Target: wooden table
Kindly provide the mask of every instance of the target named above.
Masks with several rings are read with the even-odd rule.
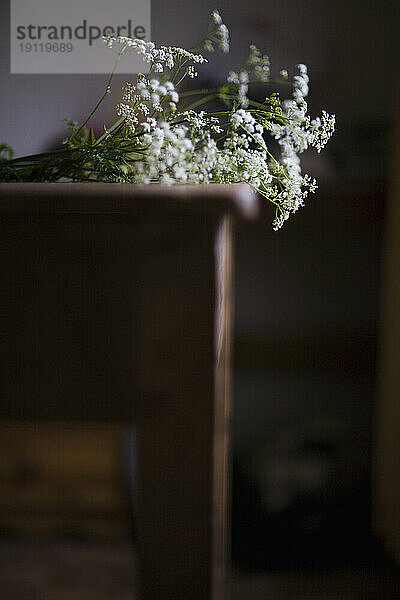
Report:
[[[222,599],[226,596],[224,571],[228,542],[227,525],[228,445],[230,402],[230,365],[232,246],[232,222],[235,217],[253,217],[257,211],[256,197],[247,186],[137,186],[122,184],[0,184],[0,295],[0,359],[1,363],[0,420],[29,421],[116,423],[134,423],[138,434],[137,463],[137,533],[140,597],[144,600]]]

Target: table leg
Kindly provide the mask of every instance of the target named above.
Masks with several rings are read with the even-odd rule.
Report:
[[[229,358],[231,239],[230,222],[223,220],[210,232],[210,226],[190,240],[184,234],[162,248],[149,248],[142,263],[141,300],[139,319],[141,397],[137,411],[138,451],[137,523],[140,599],[145,600],[159,599],[182,600],[221,600],[226,597],[224,573],[227,549],[227,495],[229,407]]]

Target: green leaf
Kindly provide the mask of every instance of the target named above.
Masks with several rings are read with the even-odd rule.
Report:
[[[4,161],[13,159],[14,153],[14,152],[12,148],[7,144],[3,143],[4,144],[0,144],[0,160]]]
[[[92,128],[90,128],[89,133],[89,140],[91,145],[93,146],[95,144],[96,140],[94,133]]]

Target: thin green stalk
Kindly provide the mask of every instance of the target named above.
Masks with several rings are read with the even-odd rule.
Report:
[[[7,160],[7,164],[15,164],[21,162],[25,162],[29,160],[39,160],[47,158],[52,158],[56,154],[65,154],[70,153],[74,151],[78,151],[81,149],[77,148],[72,149],[70,148],[64,148],[56,150],[49,152],[41,153],[20,157],[15,158],[13,159]]]
[[[222,89],[223,88],[220,87],[216,88],[205,88],[193,90],[190,90],[185,92],[181,92],[180,95],[181,97],[185,97],[193,95],[206,94],[210,93],[211,92],[215,92]]]
[[[125,123],[125,118],[126,117],[122,116],[103,134],[96,141],[94,145],[95,146],[99,145],[106,137],[108,135],[112,133],[116,133],[123,125],[124,121]]]
[[[98,109],[108,94],[110,90],[110,86],[116,70],[117,66],[125,48],[125,46],[123,46],[120,52],[119,52],[113,68],[107,83],[106,88],[104,93],[91,112],[87,118],[77,131],[73,133],[71,137],[70,136],[70,141],[74,140],[76,137],[82,130]]]
[[[215,98],[215,99],[219,97],[219,95],[217,94],[210,94],[210,95],[203,98],[202,98],[186,107],[185,110],[192,110],[197,107],[210,101]],[[220,113],[223,114],[225,113]]]

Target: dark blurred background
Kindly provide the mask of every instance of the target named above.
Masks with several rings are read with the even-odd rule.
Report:
[[[296,63],[308,64],[311,83],[309,105],[312,116],[324,109],[337,115],[337,132],[323,153],[304,156],[304,169],[319,180],[319,191],[275,234],[270,227],[274,211],[266,205],[258,222],[238,226],[236,243],[232,513],[232,562],[235,575],[234,598],[290,598],[397,599],[400,579],[396,564],[400,559],[399,495],[391,502],[391,515],[382,526],[387,480],[400,475],[396,468],[383,477],[379,465],[400,448],[382,447],[386,419],[380,419],[382,396],[381,372],[385,372],[384,332],[386,275],[397,278],[396,268],[389,267],[396,230],[386,233],[391,222],[396,179],[395,138],[396,89],[400,67],[398,59],[399,4],[393,1],[262,0],[210,2],[152,1],[152,39],[157,42],[191,47],[207,27],[209,12],[218,7],[231,33],[231,54],[215,54],[196,80],[199,85],[216,83],[245,61],[250,42],[270,56],[273,74],[285,67],[293,76]],[[132,432],[106,428],[52,430],[33,427],[13,429],[3,430],[1,472],[5,492],[0,500],[0,526],[16,554],[19,539],[79,540],[84,562],[86,543],[97,541],[99,565],[108,546],[122,548],[131,536],[128,475],[132,465]],[[68,117],[82,122],[104,89],[105,75],[9,75],[9,2],[0,6],[0,140],[13,146],[18,156],[55,147],[66,134],[61,118]],[[104,119],[111,123],[121,84],[128,76],[116,76],[113,91],[93,126],[100,130]],[[124,550],[120,550],[120,598],[130,583]],[[398,419],[398,413],[385,413],[387,420]],[[0,570],[0,584],[8,579]]]

